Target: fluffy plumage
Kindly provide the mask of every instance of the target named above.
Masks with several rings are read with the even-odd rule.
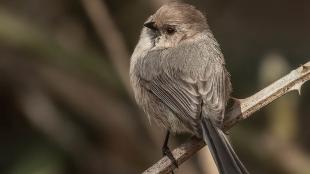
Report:
[[[155,119],[161,125],[173,132],[177,133],[188,132],[198,137],[203,137],[210,147],[213,156],[221,173],[226,174],[248,173],[231,147],[224,134],[220,129],[224,120],[225,107],[231,92],[231,85],[229,75],[225,67],[224,59],[218,44],[208,26],[206,19],[199,10],[190,5],[181,3],[170,3],[162,7],[146,21],[148,28],[144,27],[141,34],[140,39],[133,54],[131,59],[130,76],[135,95],[137,102],[143,109],[148,116]]]

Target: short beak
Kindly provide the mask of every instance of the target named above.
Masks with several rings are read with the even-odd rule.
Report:
[[[144,23],[144,26],[150,29],[155,30],[156,29],[155,22],[151,21],[149,22]]]

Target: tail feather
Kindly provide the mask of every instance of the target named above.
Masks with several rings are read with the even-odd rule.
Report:
[[[249,173],[237,156],[225,135],[222,131],[214,126],[210,119],[206,118],[205,117],[202,121],[202,125],[203,137],[208,146],[215,161],[221,174],[249,174]]]

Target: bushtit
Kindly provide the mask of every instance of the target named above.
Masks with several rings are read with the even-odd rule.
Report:
[[[163,6],[147,19],[142,30],[139,41],[131,57],[130,72],[130,77],[136,100],[148,116],[153,118],[161,125],[168,130],[163,147],[163,154],[168,156],[177,167],[177,164],[170,151],[167,145],[170,132],[177,133],[182,133],[187,132],[199,138],[203,138],[209,147],[213,157],[221,174],[241,174],[248,173],[246,169],[237,156],[222,130],[225,108],[231,92],[231,86],[230,77],[225,67],[224,59],[219,46],[208,25],[205,16],[193,6],[182,3],[173,2]]]

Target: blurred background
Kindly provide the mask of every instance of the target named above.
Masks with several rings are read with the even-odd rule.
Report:
[[[161,158],[161,146],[165,132],[153,123],[149,124],[147,119],[134,102],[129,84],[128,71],[130,56],[137,42],[144,20],[166,1],[164,0],[133,0],[129,1],[113,0],[31,0],[25,1],[9,0],[0,0],[0,173],[7,174],[129,174],[140,173]],[[224,53],[229,71],[231,72],[234,91],[233,97],[244,98],[251,95],[310,59],[310,1],[268,0],[238,0],[233,1],[221,0],[195,0],[190,2],[207,14],[209,23]],[[310,86],[306,83],[303,87],[300,96],[293,92],[281,98],[230,130],[231,138],[237,152],[251,173],[258,174],[310,174],[310,106]],[[179,174],[215,174],[216,170],[206,147],[205,148],[175,171]],[[171,148],[187,140],[189,135],[172,137]]]

